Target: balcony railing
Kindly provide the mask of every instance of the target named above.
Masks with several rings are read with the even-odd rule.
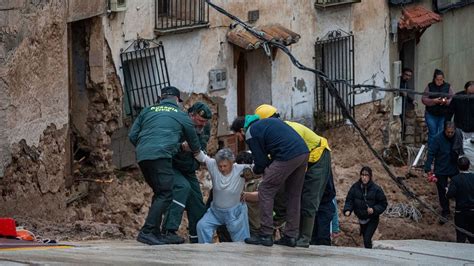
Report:
[[[361,0],[316,0],[315,5],[315,7],[319,9],[324,8],[335,6],[339,6],[340,5],[356,3],[361,2]]]
[[[155,32],[158,34],[175,33],[175,32],[191,30],[196,28],[207,27],[209,23],[209,7],[204,0],[155,0]]]

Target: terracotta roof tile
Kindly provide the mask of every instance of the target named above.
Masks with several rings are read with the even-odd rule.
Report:
[[[399,21],[399,28],[411,30],[412,29],[421,29],[429,27],[433,24],[441,21],[441,16],[421,6],[415,6],[407,8],[402,10],[402,15]]]
[[[271,40],[280,42],[286,45],[290,45],[299,41],[300,35],[280,25],[264,25],[266,26],[257,27],[257,29],[265,33],[263,37],[267,40]],[[264,42],[254,36],[243,28],[236,28],[228,32],[227,37],[228,41],[244,49],[249,50],[258,49]]]

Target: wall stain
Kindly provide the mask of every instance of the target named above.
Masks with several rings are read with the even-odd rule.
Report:
[[[295,76],[294,78],[294,86],[292,90],[296,89],[301,92],[307,92],[307,87],[304,79],[297,79]]]

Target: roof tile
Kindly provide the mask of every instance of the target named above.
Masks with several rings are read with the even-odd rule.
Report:
[[[409,29],[407,30],[416,29],[421,29],[429,27],[433,24],[441,21],[441,16],[421,6],[415,6],[407,8],[402,10],[402,15],[399,21],[399,27],[402,29]]]

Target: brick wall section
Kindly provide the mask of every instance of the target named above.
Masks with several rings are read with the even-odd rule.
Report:
[[[238,140],[235,134],[230,134],[232,135],[228,135],[222,136],[218,138],[219,142],[219,148],[223,148],[225,147],[230,148],[235,155],[237,155],[238,151]]]

